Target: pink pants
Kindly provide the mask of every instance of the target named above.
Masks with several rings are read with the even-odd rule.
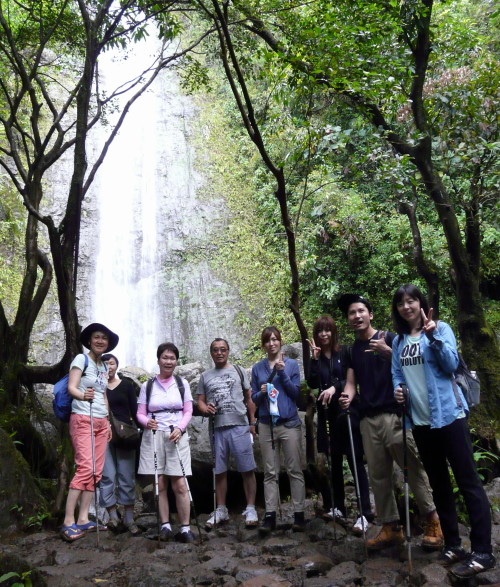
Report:
[[[94,491],[94,483],[92,459],[90,416],[75,414],[71,414],[69,426],[69,430],[73,446],[76,468],[76,472],[70,484],[70,489],[75,489],[83,491]],[[107,418],[97,418],[93,418],[96,483],[100,481],[104,464],[106,447],[108,439],[109,423]]]

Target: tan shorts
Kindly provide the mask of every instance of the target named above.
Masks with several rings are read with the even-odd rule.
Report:
[[[169,440],[170,432],[168,431],[158,430],[155,436],[158,474],[170,476],[182,476],[183,472],[180,464],[179,455],[182,460],[185,475],[191,475],[191,456],[190,451],[189,438],[187,433],[183,434],[177,444],[179,451],[176,450],[176,445]],[[153,436],[152,431],[148,429],[143,432],[142,440],[140,450],[140,457],[138,473],[155,475],[155,466]]]

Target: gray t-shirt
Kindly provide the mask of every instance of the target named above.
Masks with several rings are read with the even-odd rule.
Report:
[[[240,375],[234,365],[221,369],[213,368],[203,373],[198,384],[197,391],[197,395],[206,395],[206,402],[214,404],[217,410],[215,421],[215,428],[238,425],[248,425],[247,410],[244,400],[244,391],[242,388]],[[250,384],[246,372],[242,368],[243,376],[243,383],[246,390],[250,389]]]
[[[107,368],[104,363],[99,366],[88,356],[88,366],[82,376],[78,387],[83,393],[88,386],[94,388],[94,399],[92,407],[93,417],[100,418],[105,418],[108,414],[105,399],[108,377]],[[90,415],[90,403],[87,401],[73,399],[72,406],[72,413],[86,415]],[[70,366],[70,371],[73,367],[80,369],[83,373],[85,364],[85,358],[83,354],[80,354],[75,357]]]

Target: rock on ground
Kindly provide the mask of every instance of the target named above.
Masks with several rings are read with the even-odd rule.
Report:
[[[62,541],[57,532],[44,531],[29,535],[0,535],[0,573],[32,569],[33,586],[64,587],[88,587],[100,584],[120,587],[187,586],[191,585],[261,587],[322,587],[349,586],[452,585],[446,570],[435,563],[438,554],[421,550],[416,537],[411,548],[413,571],[410,582],[408,578],[407,547],[391,548],[365,556],[363,540],[342,529],[313,516],[312,503],[308,504],[306,532],[293,534],[291,527],[293,517],[290,503],[285,503],[278,529],[265,539],[260,538],[257,529],[246,530],[240,513],[232,512],[230,523],[210,532],[203,530],[208,514],[199,515],[202,544],[159,543],[142,536],[133,538],[127,533],[115,535],[108,531],[100,532],[98,548],[95,533],[90,533],[80,540],[70,544]],[[467,586],[500,584],[500,568],[478,576],[474,581],[458,583]],[[494,541],[497,558],[499,550],[499,526],[495,525]],[[150,526],[155,526],[154,517],[139,518]],[[368,532],[373,535],[379,528],[371,527]],[[6,567],[17,564],[17,569]],[[194,523],[192,529],[198,535]]]

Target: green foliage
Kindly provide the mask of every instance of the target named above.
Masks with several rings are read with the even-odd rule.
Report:
[[[276,256],[274,248],[267,248],[265,239],[255,237],[262,224],[262,218],[254,200],[255,189],[267,189],[261,185],[261,180],[265,181],[259,160],[234,118],[229,100],[217,100],[214,92],[209,100],[206,96],[200,103],[200,128],[204,130],[197,140],[202,142],[204,152],[209,154],[208,160],[202,162],[204,172],[208,177],[205,197],[211,199],[223,196],[226,212],[222,226],[212,227],[210,235],[217,234],[208,246],[208,256],[213,271],[223,280],[229,279],[239,290],[244,307],[238,317],[239,325],[251,339],[249,355],[256,359],[260,348],[260,330],[269,323],[276,323],[286,331],[293,327],[293,322],[286,308],[287,290],[286,286],[288,268],[284,249]],[[275,236],[274,240],[283,244],[283,238]]]
[[[43,522],[51,518],[51,514],[46,509],[45,505],[29,514],[26,514],[22,505],[17,504],[10,507],[10,509],[22,523],[25,530],[30,530],[37,531],[42,530]]]
[[[13,319],[21,286],[24,267],[24,261],[19,253],[22,249],[24,224],[22,217],[22,205],[19,197],[14,194],[5,183],[4,177],[0,175],[0,298],[3,303],[8,321]]]
[[[14,583],[11,583],[11,587],[31,587],[33,583],[32,584],[31,575],[32,571],[28,571],[23,573],[9,572],[4,574],[0,576],[0,583],[4,583],[13,579],[20,579]]]
[[[301,281],[302,314],[306,323],[325,311],[338,315],[334,301],[341,292],[356,291],[369,295],[375,305],[377,324],[390,326],[389,302],[392,291],[403,282],[411,281],[426,289],[426,285],[414,266],[412,234],[399,204],[407,202],[415,206],[425,257],[439,276],[441,298],[440,317],[454,325],[456,320],[455,286],[448,245],[441,224],[409,156],[396,155],[386,141],[386,134],[369,123],[362,103],[350,100],[349,96],[363,96],[363,104],[372,100],[392,127],[413,145],[422,137],[416,126],[409,97],[414,79],[412,47],[431,15],[423,3],[322,1],[303,4],[258,0],[234,4],[245,16],[256,15],[280,43],[275,52],[237,27],[232,28],[233,42],[252,97],[253,106],[270,155],[285,171],[288,189],[288,205],[294,221]],[[493,26],[484,15],[492,10],[489,3],[456,0],[434,6],[431,25],[433,48],[423,94],[436,166],[457,210],[457,217],[463,232],[468,232],[471,215],[478,214],[481,234],[481,277],[484,290],[497,295],[499,278],[498,253],[498,182],[498,45]],[[288,274],[279,261],[286,256],[280,216],[268,172],[245,152],[244,158],[230,153],[236,169],[244,165],[255,211],[253,230],[265,252],[276,260],[266,282],[266,289],[281,291],[279,312],[267,306],[265,312],[279,324],[290,324],[286,317]],[[231,107],[233,99],[223,85],[212,45],[208,64],[216,80],[212,85],[233,130],[240,124]],[[227,269],[238,272],[232,250],[228,250]],[[250,205],[246,195],[232,209],[234,214]],[[491,318],[498,314],[497,303],[488,303]],[[232,146],[244,149],[240,140],[230,139]],[[254,288],[259,286],[261,273],[256,269]],[[242,266],[255,269],[255,262]],[[236,22],[241,14],[230,15]]]

